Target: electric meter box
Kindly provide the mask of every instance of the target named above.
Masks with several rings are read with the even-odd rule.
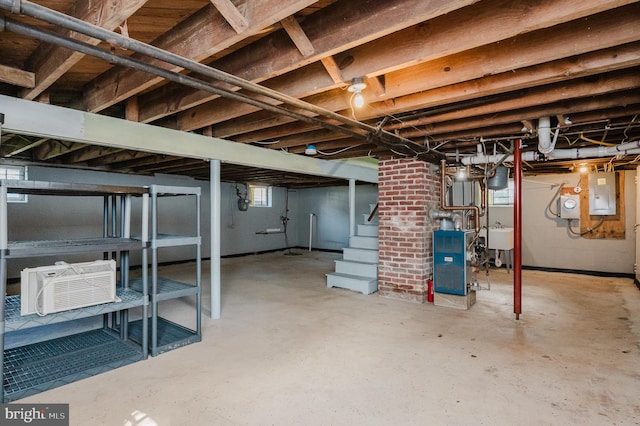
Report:
[[[614,171],[609,173],[593,173],[589,174],[588,183],[589,181],[589,215],[616,215],[616,192],[615,175]]]
[[[559,207],[560,218],[565,219],[580,219],[580,196],[576,194],[564,194],[560,196]]]

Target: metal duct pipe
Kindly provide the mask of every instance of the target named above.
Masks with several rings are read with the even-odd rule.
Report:
[[[388,144],[401,144],[395,148],[400,150],[403,146],[410,150],[421,149],[422,153],[426,153],[425,148],[410,140],[325,109],[246,80],[233,75],[136,40],[128,38],[116,33],[25,0],[0,0],[0,7],[15,14],[19,13],[74,31],[78,32],[109,43],[174,65],[197,73],[285,103],[290,105],[368,132],[372,137],[376,137]]]
[[[455,230],[460,230],[462,227],[462,216],[458,213],[451,211],[446,211],[433,209],[429,211],[429,217],[433,220],[444,219],[448,219],[453,221]]]
[[[475,228],[476,234],[480,229],[480,208],[477,206],[446,206],[446,160],[441,160],[441,209],[446,210],[469,211],[474,210],[474,216]]]
[[[0,21],[4,21],[5,28],[10,31],[46,42],[51,43],[92,56],[99,58],[114,64],[123,66],[156,75],[173,82],[219,95],[223,97],[245,103],[276,113],[282,114],[307,123],[320,126],[326,129],[347,134],[361,139],[368,140],[368,136],[362,133],[292,111],[277,105],[273,105],[228,89],[221,88],[210,83],[204,82],[187,75],[172,72],[164,69],[130,57],[118,55],[80,41],[69,38],[19,22],[6,18],[0,17]]]

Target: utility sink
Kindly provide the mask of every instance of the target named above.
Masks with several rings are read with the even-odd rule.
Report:
[[[489,228],[489,249],[504,250],[509,250],[513,249],[514,245],[514,228],[503,227],[505,228]]]

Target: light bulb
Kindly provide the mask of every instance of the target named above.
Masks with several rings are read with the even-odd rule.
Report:
[[[456,174],[456,179],[460,181],[463,181],[467,179],[467,171],[465,167],[459,167]]]
[[[364,99],[361,93],[359,92],[357,92],[354,97],[354,105],[355,107],[360,108],[364,106]]]

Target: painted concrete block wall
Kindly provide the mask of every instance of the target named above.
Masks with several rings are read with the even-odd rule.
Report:
[[[84,238],[102,236],[103,198],[30,196],[28,203],[12,203],[8,205],[9,228],[9,238],[13,240],[30,239]],[[271,208],[251,208],[246,212],[237,211],[235,185],[223,182],[221,190],[222,199],[221,212],[221,245],[222,255],[240,254],[285,248],[284,234],[259,235],[255,233],[270,228],[283,228],[279,217],[285,213],[286,188],[272,188],[273,203]],[[123,174],[31,166],[28,170],[29,179],[33,180],[140,186],[155,184],[186,186],[200,186],[202,190],[201,230],[203,238],[203,257],[210,257],[210,210],[209,183],[176,176],[135,176]],[[159,222],[161,230],[189,233],[193,228],[190,218],[195,218],[195,203],[186,204],[179,198],[168,198],[162,200]],[[160,262],[188,260],[195,258],[195,249],[191,247],[183,247],[160,253]],[[290,209],[289,234],[291,245],[297,245],[296,194],[289,192],[289,202]],[[74,262],[95,260],[100,257],[100,253],[92,253],[87,255],[43,258],[37,260],[43,264],[51,264],[59,260]],[[9,278],[17,278],[24,267],[36,266],[32,259],[15,259],[8,263]],[[141,199],[134,198],[132,204],[132,233],[139,233],[141,228],[140,217]],[[139,253],[132,253],[132,265],[140,264]]]
[[[635,234],[634,230],[636,202],[634,179],[635,171],[625,171],[625,239],[586,239],[571,234],[567,229],[567,220],[556,218],[544,212],[557,189],[552,185],[564,183],[568,186],[575,186],[579,180],[579,174],[556,175],[528,177],[523,180],[523,230],[522,261],[523,265],[591,271],[632,274],[635,260]],[[578,229],[578,224],[574,222],[574,229]]]
[[[297,202],[297,244],[308,248],[309,240],[309,215],[314,212],[312,240],[312,249],[339,250],[349,245],[349,191],[348,186],[341,186],[301,189],[295,190]],[[363,223],[363,214],[369,213],[369,204],[375,204],[378,199],[378,186],[369,184],[356,184],[356,224]]]
[[[575,186],[579,181],[579,174],[545,175],[523,178],[523,199],[522,262],[524,266],[632,274],[635,260],[635,236],[634,227],[636,210],[635,171],[625,171],[625,240],[581,238],[571,234],[567,229],[567,220],[553,217],[545,210],[558,189],[557,185]],[[499,221],[505,226],[513,227],[513,207],[490,207],[489,212],[489,225]],[[578,230],[579,224],[574,220],[574,230]],[[556,209],[555,203],[552,208]]]
[[[433,259],[432,241],[434,222],[428,219],[428,208],[440,200],[440,177],[436,167],[419,160],[390,158],[379,161],[379,261],[378,286],[380,295],[422,303],[427,299],[427,281],[432,272]]]

